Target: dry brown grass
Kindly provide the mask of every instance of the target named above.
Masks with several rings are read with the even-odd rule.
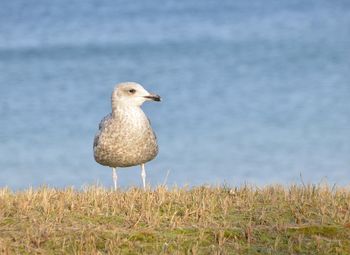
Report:
[[[115,192],[98,187],[91,187],[79,192],[70,188],[63,190],[49,188],[31,189],[21,192],[12,192],[8,189],[0,189],[0,253],[5,254],[184,254],[350,254],[350,190],[346,188],[332,188],[325,186],[293,186],[286,188],[281,186],[228,188],[224,187],[177,188],[169,189],[162,187],[147,192],[137,189]]]

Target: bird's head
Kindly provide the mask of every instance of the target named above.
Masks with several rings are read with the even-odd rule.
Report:
[[[161,100],[160,96],[152,93],[150,93],[146,90],[139,84],[134,82],[122,82],[124,83],[117,84],[112,94],[112,105],[119,104],[123,104],[129,106],[140,106],[146,101],[161,101]]]

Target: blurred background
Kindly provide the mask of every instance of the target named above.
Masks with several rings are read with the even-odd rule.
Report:
[[[273,183],[290,184],[304,182],[317,183],[324,180],[341,185],[349,184],[350,156],[350,2],[321,0],[215,1],[208,0],[166,1],[162,0],[144,1],[85,0],[29,1],[1,1],[0,16],[0,185],[16,189],[46,185],[58,187],[73,186],[80,188],[84,185],[97,183],[110,187],[112,182],[110,169],[99,165],[93,159],[92,146],[94,135],[101,119],[110,112],[110,94],[115,84],[122,81],[135,81],[141,83],[147,90],[161,94],[163,103],[146,103],[143,108],[151,120],[159,140],[160,152],[157,158],[147,165],[148,180],[153,186],[164,183],[168,171],[167,185],[223,184],[240,185],[246,183],[261,185]],[[139,167],[119,170],[120,185],[126,187],[142,184]]]

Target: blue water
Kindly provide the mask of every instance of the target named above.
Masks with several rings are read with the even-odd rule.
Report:
[[[194,1],[90,1],[12,1],[1,1],[0,16],[0,186],[7,186],[14,189],[45,185],[61,187],[68,186],[82,187],[87,184],[111,185],[111,170],[95,163],[92,154],[92,142],[100,119],[110,111],[110,95],[115,83],[128,80],[140,82],[145,88],[162,96],[163,103],[147,103],[143,107],[151,120],[159,140],[160,152],[157,158],[147,165],[148,180],[154,186],[165,182],[169,185],[231,184],[238,185],[248,182],[253,184],[290,183],[302,181],[316,183],[324,180],[341,185],[350,184],[350,2],[321,0],[263,1]],[[140,168],[134,167],[118,171],[120,184],[125,187],[141,185]]]

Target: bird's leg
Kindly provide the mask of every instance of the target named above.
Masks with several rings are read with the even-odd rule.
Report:
[[[143,183],[143,187],[145,191],[146,189],[146,177],[145,164],[141,164],[141,175]]]
[[[112,176],[114,184],[114,189],[116,192],[117,188],[117,181],[118,177],[116,172],[116,168],[112,168],[113,171]]]

